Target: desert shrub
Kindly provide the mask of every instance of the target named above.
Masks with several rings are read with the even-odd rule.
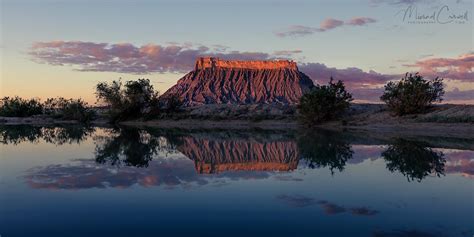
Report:
[[[89,107],[87,103],[80,99],[67,99],[60,97],[58,98],[49,98],[45,101],[43,105],[44,109],[44,113],[52,116],[58,118],[66,120],[76,120],[82,122],[88,122],[94,119],[96,113]]]
[[[182,100],[180,99],[179,95],[175,94],[170,94],[172,95],[169,95],[164,98],[160,98],[161,104],[164,110],[170,113],[172,113],[179,112],[183,104]]]
[[[299,106],[298,107],[303,122],[310,125],[319,123],[333,119],[345,111],[350,105],[350,101],[352,101],[352,95],[348,92],[345,89],[344,83],[340,80],[333,84],[333,79],[332,77],[327,85],[317,85],[312,88],[310,92],[305,94],[301,97]]]
[[[409,114],[414,114],[423,112],[434,102],[441,102],[444,92],[443,79],[439,78],[438,77],[430,81],[424,79],[421,75],[417,73],[413,75],[407,73],[399,82],[390,82],[385,85],[385,90],[380,99],[386,103],[390,111],[399,116]]]
[[[42,114],[43,110],[43,107],[39,99],[31,98],[33,99],[24,99],[17,96],[12,98],[8,97],[5,97],[0,100],[0,116],[11,117],[26,117],[34,115]]]
[[[136,81],[128,81],[124,84],[120,81],[113,81],[112,83],[102,82],[97,84],[95,93],[98,101],[103,103],[109,107],[109,113],[111,121],[121,121],[129,119],[133,119],[152,114],[158,114],[159,106],[159,93],[155,91],[149,79],[139,79]]]

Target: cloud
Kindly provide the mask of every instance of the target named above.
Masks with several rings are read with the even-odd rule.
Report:
[[[444,96],[444,99],[447,101],[451,101],[462,100],[460,101],[473,100],[474,102],[474,90],[466,90],[462,91],[457,88],[455,88],[451,91],[447,91]]]
[[[295,54],[299,54],[303,52],[302,50],[284,50],[280,51],[275,51],[273,54],[273,55],[278,56],[291,56]]]
[[[320,30],[317,28],[299,25],[292,25],[283,30],[274,32],[275,35],[279,37],[296,36],[303,36],[312,34]]]
[[[406,64],[403,66],[419,68],[418,71],[423,75],[431,77],[437,77],[448,78],[454,80],[456,80],[472,82],[474,77],[474,73],[472,69],[474,66],[474,52],[469,52],[459,56],[455,58],[431,58],[423,59],[419,60],[412,64]]]
[[[250,60],[250,59],[257,60],[272,59],[274,56],[267,53],[259,52],[226,51],[225,46],[214,45],[214,50],[202,45],[197,47],[190,43],[181,45],[173,44],[164,46],[155,44],[149,44],[141,46],[137,46],[127,43],[115,44],[99,43],[76,41],[53,41],[51,42],[37,42],[32,45],[29,54],[34,61],[54,65],[63,65],[74,66],[77,71],[89,71],[112,72],[139,74],[144,74],[156,72],[186,72],[192,69],[196,58],[202,56],[212,56],[227,59]]]
[[[330,77],[332,77],[336,80],[343,80],[348,86],[352,88],[356,88],[363,87],[367,85],[381,85],[386,83],[387,81],[396,79],[400,77],[400,75],[389,75],[376,72],[372,70],[367,72],[355,67],[349,67],[344,69],[340,69],[329,67],[324,64],[320,63],[304,63],[299,66],[299,69],[310,77],[310,78],[319,83],[324,83],[328,82]]]
[[[319,30],[322,31],[330,30],[343,25],[344,23],[344,21],[339,20],[331,18],[327,18],[329,19],[326,19],[322,22],[321,22]]]
[[[347,25],[362,26],[371,23],[375,23],[376,21],[375,19],[367,17],[355,17],[346,22]]]
[[[368,17],[354,17],[346,21],[341,20],[332,18],[328,18],[322,21],[319,27],[314,27],[299,25],[293,25],[281,30],[273,32],[277,37],[283,37],[294,36],[292,37],[300,36],[304,36],[312,34],[318,32],[323,32],[337,28],[345,25],[350,26],[363,26],[371,23],[375,23],[376,21],[375,19]]]

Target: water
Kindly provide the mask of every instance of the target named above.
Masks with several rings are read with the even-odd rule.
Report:
[[[298,236],[474,236],[474,140],[417,137],[403,138],[386,138],[377,134],[340,133],[324,131],[197,131],[125,128],[1,126],[0,131],[1,146],[0,171],[0,233],[2,237],[21,236]]]

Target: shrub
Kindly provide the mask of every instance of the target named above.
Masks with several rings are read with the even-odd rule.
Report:
[[[147,114],[157,114],[159,109],[159,93],[155,91],[153,87],[150,83],[149,79],[139,79],[136,81],[128,81],[123,85],[121,81],[114,81],[111,83],[102,82],[96,85],[96,96],[98,101],[106,104],[109,108],[110,117],[112,121],[121,121],[129,119],[134,119]]]
[[[345,90],[344,83],[340,80],[334,84],[332,76],[328,84],[329,85],[316,85],[309,93],[305,94],[301,97],[299,106],[298,107],[303,122],[311,125],[334,119],[338,115],[344,112],[350,105],[350,101],[352,101],[352,95]]]
[[[438,77],[430,81],[425,80],[421,75],[417,73],[414,75],[407,73],[399,82],[390,82],[386,84],[384,94],[379,98],[386,103],[390,111],[399,116],[408,114],[412,114],[424,112],[433,102],[441,102],[444,92],[443,79],[438,78]]]
[[[183,103],[178,94],[172,94],[164,98],[160,98],[162,107],[168,112],[170,113],[179,112]]]
[[[26,117],[34,115],[42,114],[43,110],[43,107],[41,103],[38,99],[23,99],[17,96],[12,98],[8,97],[5,97],[0,100],[0,116],[11,117]]]
[[[61,97],[59,98],[50,98],[45,101],[44,106],[44,113],[59,118],[66,120],[76,120],[82,122],[88,122],[95,118],[95,112],[89,108],[87,103],[80,99],[65,99]]]

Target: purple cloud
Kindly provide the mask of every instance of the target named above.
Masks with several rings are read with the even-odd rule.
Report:
[[[344,69],[340,69],[329,67],[324,64],[320,63],[304,63],[299,66],[300,70],[305,73],[312,79],[320,84],[328,82],[330,77],[332,77],[336,80],[343,80],[349,87],[354,88],[364,87],[368,85],[384,85],[387,81],[392,80],[399,78],[399,75],[392,75],[382,74],[371,70],[367,72],[355,67],[349,67]]]
[[[101,71],[140,74],[144,74],[156,72],[187,72],[192,68],[197,57],[206,56],[220,57],[224,59],[253,60],[262,60],[275,58],[267,53],[255,52],[226,51],[224,46],[213,46],[217,50],[212,50],[205,46],[199,46],[194,49],[192,44],[179,45],[173,44],[165,46],[153,44],[144,45],[139,47],[128,43],[116,44],[99,43],[76,41],[54,41],[50,42],[40,42],[34,43],[29,52],[33,60],[40,63],[45,63],[53,65],[65,65],[74,66],[77,71]],[[290,51],[286,51],[290,55]]]
[[[430,77],[439,77],[463,81],[472,82],[474,77],[474,72],[472,69],[474,66],[474,52],[469,52],[459,56],[455,58],[431,58],[423,59],[419,60],[412,64],[407,64],[403,65],[403,66],[420,68],[418,70],[422,75]]]
[[[445,93],[445,100],[448,101],[474,101],[474,90],[464,90],[462,91],[457,88],[454,88],[454,89]]]
[[[361,26],[376,22],[376,20],[372,18],[368,17],[355,17],[345,21],[332,18],[328,18],[324,20],[320,23],[320,27],[314,27],[299,25],[294,25],[290,26],[285,29],[278,31],[274,32],[275,35],[279,37],[298,36],[304,36],[312,34],[318,32],[323,32],[337,28],[345,25],[350,26]]]
[[[366,25],[370,23],[375,23],[376,21],[375,19],[367,17],[355,17],[346,22],[347,25],[360,26]]]
[[[312,34],[320,30],[319,29],[319,28],[305,26],[299,25],[292,25],[283,30],[274,32],[275,35],[279,37],[296,36],[303,36]]]
[[[330,30],[343,25],[344,23],[344,21],[339,20],[331,18],[327,18],[329,19],[326,19],[322,22],[321,22],[319,30],[322,31]]]

